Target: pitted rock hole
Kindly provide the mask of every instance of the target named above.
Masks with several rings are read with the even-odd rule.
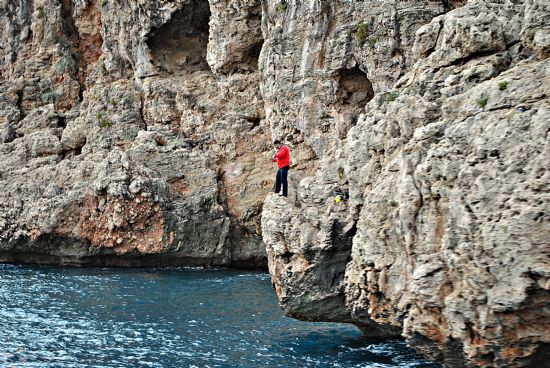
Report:
[[[173,17],[159,29],[153,32],[153,35],[147,40],[147,44],[153,55],[153,63],[161,72],[173,74],[188,71],[209,70],[206,58],[207,47],[209,35],[209,26],[210,10],[208,0],[192,0],[181,9],[174,13]]]
[[[258,70],[258,62],[259,58],[263,45],[263,38],[256,43],[251,46],[248,50],[245,60],[245,66],[249,66],[248,67],[249,70],[254,71]],[[246,67],[242,69],[247,69]]]
[[[367,76],[359,67],[356,67],[351,69],[345,69],[339,70],[338,75],[339,85],[337,94],[339,102],[352,110],[356,110],[361,111],[364,107],[374,96],[372,85]]]
[[[263,38],[257,42],[251,45],[238,56],[238,60],[232,63],[229,63],[223,67],[220,71],[227,74],[238,73],[244,74],[257,71],[258,69],[259,56],[262,49],[263,43]]]

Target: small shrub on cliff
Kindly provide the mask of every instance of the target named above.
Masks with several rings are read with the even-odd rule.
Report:
[[[54,64],[55,73],[59,74],[68,73],[76,73],[76,68],[75,64],[73,60],[70,56],[66,56],[61,58]]]
[[[98,125],[99,125],[100,128],[108,128],[112,126],[113,124],[114,123],[110,120],[108,119],[104,119],[100,121]]]
[[[40,95],[40,99],[43,104],[47,103],[56,102],[59,96],[59,92],[58,94],[57,91],[53,90],[49,89],[51,90],[47,90]]]
[[[507,82],[509,81],[500,81],[499,84],[499,90],[501,91],[505,91],[507,88],[509,83]]]
[[[359,43],[362,44],[364,43],[368,35],[368,24],[364,22],[359,22],[356,27],[355,34],[356,37]]]
[[[39,18],[43,18],[45,14],[44,11],[43,7],[37,7],[37,17]]]
[[[287,7],[287,5],[285,1],[282,1],[278,3],[276,7],[277,11],[282,13],[286,11]]]
[[[489,97],[484,95],[481,95],[476,101],[477,105],[481,108],[484,108],[486,105],[489,99]]]
[[[67,59],[63,58],[62,58],[58,60],[54,66],[57,73],[59,74],[63,74],[65,71],[68,65],[68,63]]]
[[[399,96],[399,92],[397,91],[392,91],[390,92],[389,92],[386,98],[386,102],[389,103],[393,102]]]
[[[113,124],[112,120],[109,119],[103,116],[103,115],[99,113],[95,116],[98,120],[98,126],[101,128],[110,128]]]
[[[372,49],[374,49],[377,42],[378,42],[378,38],[376,37],[374,37],[369,40],[369,47]]]
[[[134,100],[134,96],[132,96],[128,95],[130,96],[125,96],[122,101],[123,105],[127,107],[131,107],[133,104]]]
[[[105,74],[107,71],[105,64],[105,62],[103,56],[101,56],[98,61],[98,63],[99,69],[102,74]]]

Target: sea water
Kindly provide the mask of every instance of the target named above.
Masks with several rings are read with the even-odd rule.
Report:
[[[307,323],[284,317],[279,307],[268,275],[264,273],[229,270],[64,268],[0,265],[0,367],[252,367],[406,367],[430,368],[439,366],[417,356],[400,340],[376,342],[364,337],[355,327],[343,324]]]

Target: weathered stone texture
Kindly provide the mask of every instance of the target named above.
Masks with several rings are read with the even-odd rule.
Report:
[[[368,1],[311,1],[301,2],[264,2],[263,26],[266,37],[260,61],[261,73],[266,77],[261,85],[266,106],[266,115],[270,122],[274,136],[286,138],[297,146],[293,149],[299,156],[303,150],[312,150],[318,158],[323,156],[330,147],[336,145],[343,138],[358,114],[362,113],[366,103],[377,93],[385,90],[399,78],[409,64],[412,42],[411,33],[422,24],[445,10],[442,2],[424,1],[389,1],[384,3]],[[362,36],[357,29],[361,24],[365,28]]]
[[[423,25],[417,24],[416,40],[402,55],[407,55],[403,71],[385,84],[367,74],[376,93],[364,112],[338,143],[325,145],[315,176],[302,178],[292,199],[283,205],[271,195],[265,202],[262,222],[271,273],[283,308],[290,315],[305,319],[333,320],[336,315],[361,327],[366,333],[386,335],[401,331],[414,347],[449,366],[542,366],[547,363],[550,325],[548,279],[550,271],[548,239],[550,234],[549,217],[548,143],[550,75],[546,39],[550,9],[541,1],[511,2],[470,2]],[[344,276],[331,284],[321,280],[340,271],[345,267]],[[339,303],[325,302],[326,295],[339,295]],[[349,200],[334,201],[342,193],[349,193]],[[335,248],[348,256],[332,257]],[[275,224],[278,218],[285,218],[284,226]]]
[[[271,185],[270,141],[259,86],[257,59],[262,42],[259,1],[151,1],[67,1],[1,2],[0,24],[3,29],[0,52],[4,62],[1,67],[0,176],[3,190],[0,196],[0,252],[4,260],[53,263],[135,265],[159,264],[260,266],[266,263],[265,247],[261,239],[260,216],[263,200]],[[240,20],[238,24],[228,23],[230,15]],[[245,47],[237,53],[236,45]]]

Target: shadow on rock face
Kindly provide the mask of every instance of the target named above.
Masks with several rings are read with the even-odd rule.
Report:
[[[174,13],[171,19],[157,30],[153,31],[153,35],[147,40],[147,44],[153,56],[153,64],[162,72],[172,74],[179,74],[184,71],[210,70],[206,60],[207,47],[209,36],[209,25],[210,11],[208,2],[203,0],[195,0]]]
[[[265,202],[262,218],[263,235],[267,248],[269,267],[274,287],[279,299],[281,307],[287,316],[306,321],[352,323],[357,325],[362,331],[371,337],[399,337],[399,331],[372,323],[366,319],[359,324],[353,319],[349,310],[346,306],[346,299],[344,291],[344,275],[351,256],[352,240],[356,230],[354,222],[345,222],[335,213],[317,219],[313,217],[317,210],[311,203],[301,203],[301,209],[275,195],[269,195]]]

